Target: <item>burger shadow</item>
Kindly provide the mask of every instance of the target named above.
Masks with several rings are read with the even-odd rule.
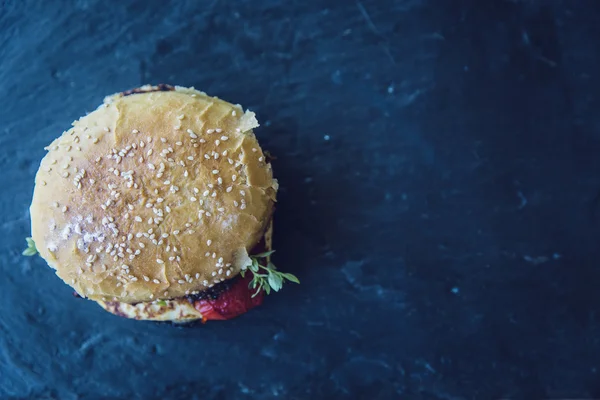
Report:
[[[274,261],[280,269],[296,274],[301,279],[316,262],[330,253],[330,238],[336,237],[338,214],[341,210],[326,205],[336,203],[335,182],[325,174],[313,175],[315,168],[310,161],[311,155],[298,149],[298,144],[294,142],[302,134],[295,129],[297,124],[290,120],[281,120],[265,128],[261,128],[262,133],[257,133],[263,148],[273,156],[272,163],[275,178],[280,182],[274,218],[274,240],[273,247],[276,251]]]

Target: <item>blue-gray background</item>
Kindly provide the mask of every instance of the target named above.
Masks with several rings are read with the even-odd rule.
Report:
[[[600,397],[600,273],[598,268],[600,164],[600,2],[593,0],[552,0],[210,1],[62,1],[4,0],[0,2],[0,184],[0,398],[5,399],[154,399],[338,399],[463,399],[567,397]],[[35,173],[44,147],[81,115],[94,109],[105,95],[144,84],[160,82],[193,86],[256,111],[263,126],[256,131],[264,146],[279,158],[273,164],[282,187],[276,218],[276,263],[299,276],[302,286],[288,286],[261,307],[236,320],[188,329],[129,321],[107,314],[90,302],[76,300],[39,257],[23,259],[20,254],[30,229],[28,211]]]

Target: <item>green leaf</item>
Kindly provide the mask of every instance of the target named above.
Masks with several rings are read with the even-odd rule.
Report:
[[[300,284],[300,282],[296,276],[292,274],[288,273],[281,273],[282,276],[288,280],[295,283]]]
[[[270,250],[272,251],[269,251],[257,254],[252,256],[254,258],[265,258],[269,256],[275,252],[275,250]]]
[[[283,282],[281,275],[271,272],[269,272],[268,279],[269,286],[276,292],[280,290],[282,288]]]
[[[167,305],[166,301],[162,300],[160,300],[155,303],[160,306],[165,306]]]
[[[35,249],[29,248],[27,248],[21,253],[25,256],[32,256],[36,254],[37,253]]]
[[[259,268],[258,260],[254,259],[253,258],[252,263],[249,267],[250,270],[254,272],[258,272]]]
[[[274,251],[269,251],[250,256],[253,262],[242,273],[242,278],[247,271],[252,272],[253,278],[248,287],[257,290],[251,297],[256,297],[263,290],[266,294],[270,294],[271,290],[276,292],[282,289],[284,280],[288,280],[295,283],[300,283],[297,277],[291,274],[279,272],[274,264],[270,262],[266,263],[266,265],[258,261],[264,259],[274,253]]]
[[[241,269],[240,274],[242,277],[243,279],[245,276],[246,270],[242,270]]]
[[[23,255],[28,256],[32,256],[38,253],[37,249],[36,248],[35,243],[31,237],[27,237],[26,239],[27,247],[22,253]]]

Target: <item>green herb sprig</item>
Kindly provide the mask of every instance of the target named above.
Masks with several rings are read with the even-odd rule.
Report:
[[[38,252],[35,243],[31,237],[28,237],[25,239],[27,243],[27,248],[21,253],[25,256],[33,256],[37,254]]]
[[[249,270],[253,275],[253,279],[249,284],[249,288],[256,289],[255,293],[251,296],[253,297],[257,296],[260,292],[264,290],[266,294],[270,294],[271,290],[276,292],[281,289],[285,280],[287,280],[298,284],[300,283],[297,277],[292,274],[280,272],[272,262],[268,261],[266,267],[263,262],[258,262],[266,259],[275,251],[270,251],[251,256],[252,263],[246,269],[241,271],[241,276],[244,277]]]

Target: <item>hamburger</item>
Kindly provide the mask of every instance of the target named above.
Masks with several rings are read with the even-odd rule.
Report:
[[[184,322],[228,319],[238,316],[262,303],[264,295],[280,289],[285,281],[300,283],[294,275],[279,271],[272,263],[272,219],[278,187],[268,155],[263,152],[253,132],[259,125],[254,113],[191,88],[160,85],[146,86],[106,97],[100,107],[73,123],[72,127],[50,144],[37,172],[31,207],[31,238],[27,238],[26,255],[39,254],[63,281],[74,289],[77,295],[94,301],[105,310],[120,316],[141,320]]]

